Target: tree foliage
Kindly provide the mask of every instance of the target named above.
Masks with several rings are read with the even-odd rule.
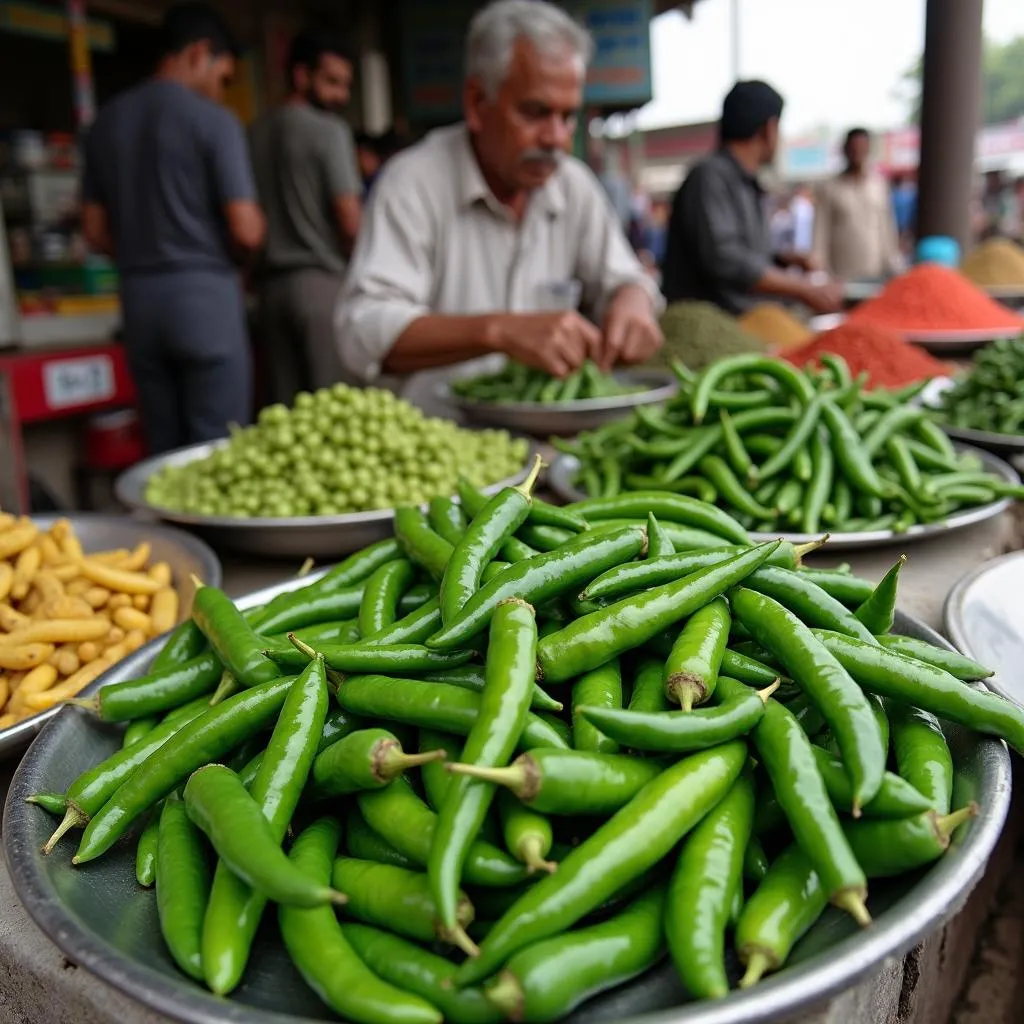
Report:
[[[1015,120],[1024,116],[1024,35],[1000,45],[987,40],[984,44],[982,72],[982,124],[993,124]],[[904,75],[902,81],[905,89],[911,120],[916,124],[920,118],[923,59],[919,58]]]

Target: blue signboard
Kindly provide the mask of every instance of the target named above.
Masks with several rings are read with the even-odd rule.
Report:
[[[453,121],[461,116],[461,86],[464,67],[464,42],[469,20],[480,4],[474,0],[450,0],[428,4],[407,0],[401,5],[401,75],[404,87],[407,114],[414,123]],[[650,0],[567,0],[560,4],[590,31],[596,48],[589,69],[584,101],[595,106],[640,106],[652,98],[652,88],[649,31],[651,12]]]

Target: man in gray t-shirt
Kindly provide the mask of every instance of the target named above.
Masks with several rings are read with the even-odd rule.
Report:
[[[86,141],[83,192],[83,230],[91,247],[112,254],[120,272],[126,354],[140,399],[140,410],[151,453],[226,436],[230,423],[248,423],[252,410],[252,368],[241,287],[234,260],[258,249],[264,234],[242,128],[236,117],[217,102],[234,68],[234,43],[220,18],[202,4],[188,3],[169,9],[163,25],[163,56],[154,77],[118,96],[102,110]]]
[[[341,379],[341,368],[334,341],[333,322],[335,304],[360,224],[362,187],[352,134],[339,112],[348,103],[354,65],[339,41],[327,36],[302,33],[293,44],[290,62],[292,93],[284,105],[259,119],[251,128],[250,143],[258,193],[268,219],[268,236],[262,264],[262,305],[261,330],[268,363],[268,380],[277,400],[289,402],[298,389],[324,387]]]

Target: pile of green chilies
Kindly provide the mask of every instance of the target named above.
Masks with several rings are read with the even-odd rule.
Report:
[[[804,372],[784,362],[759,355],[741,355],[714,363],[697,376],[676,364],[681,392],[662,408],[639,408],[632,417],[617,421],[570,442],[552,442],[581,461],[577,483],[590,497],[615,495],[624,489],[663,489],[692,495],[725,508],[748,528],[763,532],[904,532],[913,525],[940,522],[958,510],[1024,495],[1024,490],[987,471],[975,456],[958,453],[927,411],[909,403],[924,384],[893,392],[864,390],[865,379],[852,379],[844,359],[825,356],[821,372]]]
[[[982,349],[974,358],[969,372],[957,379],[953,387],[943,393],[936,416],[939,421],[958,427],[1011,435],[1024,434],[1024,339],[996,341]]]
[[[802,568],[803,549],[780,541],[751,546],[742,527],[720,509],[675,493],[626,494],[558,509],[531,496],[537,467],[526,483],[488,498],[464,484],[459,497],[397,512],[395,536],[355,554],[313,582],[244,613],[215,587],[198,590],[192,619],[171,634],[146,677],[108,685],[78,702],[109,722],[128,722],[121,751],[34,802],[64,817],[46,852],[70,829],[85,827],[73,862],[89,862],[135,831],[138,880],[155,887],[160,926],[170,954],[184,973],[224,996],[242,980],[259,920],[270,901],[285,948],[310,987],[342,1017],[364,1023],[556,1021],[585,999],[649,969],[668,952],[692,998],[720,998],[738,980],[726,970],[726,942],[736,946],[746,986],[784,965],[791,949],[831,903],[868,923],[867,880],[913,871],[940,857],[974,806],[951,808],[954,766],[940,720],[951,721],[1024,750],[1024,712],[970,683],[990,674],[973,660],[891,633],[901,559],[877,586],[846,573]]]
[[[563,378],[554,377],[542,370],[530,368],[518,363],[510,362],[498,372],[454,380],[450,385],[453,392],[464,398],[485,402],[499,402],[554,404],[619,396],[637,390],[621,384],[612,374],[602,372],[593,361],[587,360],[582,367]]]

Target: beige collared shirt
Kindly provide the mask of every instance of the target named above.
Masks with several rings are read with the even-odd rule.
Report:
[[[821,266],[834,275],[845,280],[877,279],[897,272],[903,268],[893,208],[887,183],[880,175],[870,172],[862,176],[842,174],[823,185],[818,194],[814,216],[814,254]]]
[[[625,284],[641,284],[660,307],[657,289],[636,258],[597,179],[582,162],[566,156],[553,176],[532,196],[521,222],[496,200],[485,182],[462,124],[431,132],[422,142],[394,158],[374,185],[337,310],[337,338],[343,366],[355,381],[382,383],[433,414],[445,414],[451,411],[436,395],[443,380],[492,368],[499,356],[403,377],[381,377],[381,365],[392,344],[413,321],[427,314],[471,315],[497,311],[527,312],[562,308],[556,295],[571,289],[570,282],[579,281],[581,311],[597,323],[615,292]]]

